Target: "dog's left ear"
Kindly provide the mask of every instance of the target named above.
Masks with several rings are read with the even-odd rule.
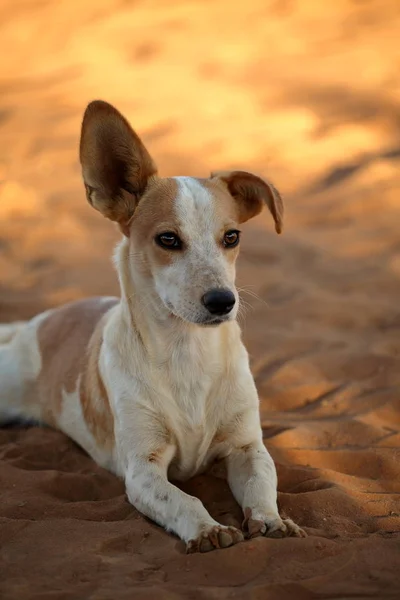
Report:
[[[276,233],[281,234],[283,227],[283,216],[284,210],[282,198],[274,186],[269,182],[253,174],[242,171],[233,171],[231,172],[215,172],[211,173],[211,178],[216,178],[223,182],[227,186],[228,190],[236,202],[239,213],[239,222],[244,222],[259,214],[262,210],[263,206],[266,205],[274,218]]]

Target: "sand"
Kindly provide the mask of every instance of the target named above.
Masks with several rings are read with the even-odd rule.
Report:
[[[0,124],[0,322],[29,318],[43,309],[92,294],[113,294],[119,292],[109,256],[118,237],[115,228],[86,204],[77,161],[80,120],[87,101],[99,96],[119,106],[143,137],[164,175],[205,175],[212,170],[241,167],[270,177],[286,197],[287,217],[284,236],[276,236],[267,213],[245,227],[237,276],[246,308],[243,329],[261,399],[261,414],[265,440],[278,466],[280,508],[310,534],[307,539],[270,540],[261,538],[206,555],[185,555],[183,544],[138,514],[127,502],[121,481],[99,467],[61,433],[36,427],[0,429],[0,595],[3,600],[33,600],[190,598],[219,599],[394,598],[400,595],[400,216],[399,186],[400,135],[400,8],[397,0],[316,2],[251,0],[235,5],[229,2],[87,0],[83,2],[3,0],[0,4],[1,42]],[[198,495],[218,521],[239,525],[241,516],[220,472],[186,483],[184,489]]]

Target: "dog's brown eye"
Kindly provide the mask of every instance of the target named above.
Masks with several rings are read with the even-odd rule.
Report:
[[[226,232],[223,239],[223,243],[225,247],[227,247],[231,248],[237,246],[240,240],[240,232],[237,230],[232,230],[227,232]]]
[[[155,239],[158,245],[166,249],[178,250],[182,248],[182,243],[179,237],[175,233],[171,232],[166,232],[158,235]]]

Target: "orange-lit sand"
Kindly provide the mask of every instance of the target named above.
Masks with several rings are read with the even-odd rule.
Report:
[[[1,44],[0,121],[0,321],[26,318],[47,307],[90,294],[112,294],[118,290],[109,255],[118,236],[114,228],[86,205],[77,160],[80,120],[87,101],[99,97],[114,103],[128,116],[149,147],[163,174],[205,175],[212,169],[240,167],[268,175],[286,197],[287,221],[284,237],[276,236],[267,213],[245,229],[238,282],[250,292],[242,294],[248,309],[244,330],[261,399],[265,439],[278,464],[280,508],[309,532],[307,540],[254,540],[220,552],[186,556],[180,542],[140,516],[126,501],[122,483],[101,469],[62,434],[41,428],[0,430],[0,530],[1,554],[0,595],[3,600],[72,600],[89,597],[104,600],[201,598],[276,599],[397,597],[400,589],[400,124],[400,8],[398,0],[316,2],[311,0],[227,2],[86,0],[30,1],[0,1]],[[184,488],[202,498],[213,515],[223,523],[239,524],[241,516],[222,478],[199,477]]]

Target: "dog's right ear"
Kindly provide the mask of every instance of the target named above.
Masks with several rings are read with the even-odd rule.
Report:
[[[111,105],[102,101],[93,101],[88,106],[85,112],[82,125],[80,145],[80,159],[87,198],[90,204],[108,218],[117,222],[125,235],[130,234],[128,225],[137,205],[147,186],[149,178],[157,174],[157,169],[152,159],[138,136],[133,130],[127,120]]]

